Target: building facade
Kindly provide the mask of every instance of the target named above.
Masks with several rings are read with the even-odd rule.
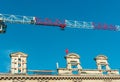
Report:
[[[14,74],[22,74],[20,73],[25,74],[26,74],[27,70],[26,71],[27,67],[27,61],[26,63],[27,54],[25,54],[21,52],[16,52],[18,53],[14,53],[10,54],[11,60],[11,73]]]
[[[78,54],[74,53],[69,53],[65,56],[66,62],[66,68],[59,68],[57,63],[57,69],[56,74],[52,74],[53,71],[44,70],[32,70],[30,71],[35,73],[33,74],[31,74],[27,73],[31,70],[27,70],[27,54],[25,54],[21,52],[18,52],[10,54],[11,60],[11,72],[6,74],[2,73],[0,75],[0,82],[120,82],[120,75],[118,70],[114,70],[110,68],[107,57],[103,55],[99,55],[93,59],[96,61],[97,69],[83,69],[80,63],[80,56]]]

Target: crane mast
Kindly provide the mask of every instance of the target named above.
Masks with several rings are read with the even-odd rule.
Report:
[[[56,26],[62,28],[60,29],[64,29],[66,27],[73,28],[88,29],[92,29],[105,30],[120,31],[120,26],[118,25],[110,25],[98,23],[92,22],[79,21],[67,20],[60,20],[58,19],[52,20],[48,18],[46,18],[44,19],[32,16],[26,16],[14,15],[4,14],[0,14],[0,33],[5,33],[7,27],[6,23],[10,23],[21,24],[32,24],[37,25],[52,26]]]

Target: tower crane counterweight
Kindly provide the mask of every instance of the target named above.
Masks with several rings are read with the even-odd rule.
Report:
[[[5,33],[6,31],[7,26],[1,19],[0,21],[0,33]]]

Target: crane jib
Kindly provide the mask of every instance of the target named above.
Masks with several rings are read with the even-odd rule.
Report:
[[[35,18],[35,24],[38,25],[53,26],[58,26],[62,28],[66,27],[65,21],[63,20],[61,20],[57,19],[53,20],[46,18],[45,19]]]
[[[32,16],[28,16],[14,15],[4,14],[0,14],[0,33],[5,33],[7,25],[6,24],[6,23],[25,24],[33,24],[37,25],[52,26],[57,26],[61,28],[62,29],[64,29],[66,27],[74,28],[89,29],[93,29],[104,30],[119,31],[120,31],[120,25],[111,25],[99,23],[91,22],[82,21],[66,20],[54,19],[44,18],[40,18]]]
[[[94,29],[98,29],[109,30],[117,31],[117,27],[114,25],[110,25],[98,23],[92,23],[92,24],[94,27]]]

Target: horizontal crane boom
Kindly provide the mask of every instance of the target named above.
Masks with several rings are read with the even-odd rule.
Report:
[[[52,26],[57,26],[61,28],[62,29],[64,29],[66,27],[74,28],[87,29],[92,29],[105,30],[120,31],[120,26],[118,25],[110,25],[98,23],[90,22],[80,21],[66,20],[58,20],[60,19],[53,20],[46,18],[44,19],[32,16],[27,16],[13,15],[4,14],[0,14],[0,33],[4,33],[6,30],[6,26],[7,28],[6,23],[24,24],[32,24],[37,25]]]
[[[92,29],[105,30],[119,31],[120,31],[120,26],[118,25],[110,25],[98,23],[90,22],[80,21],[66,20],[65,21],[66,27],[75,28],[88,29]]]

